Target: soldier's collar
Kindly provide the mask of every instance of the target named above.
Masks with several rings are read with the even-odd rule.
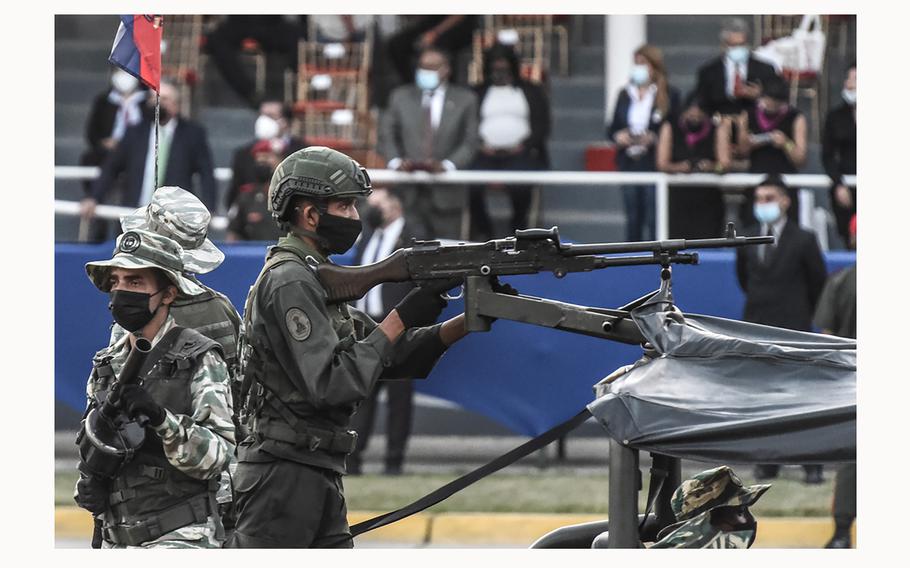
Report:
[[[289,232],[286,236],[279,239],[276,245],[280,248],[291,250],[301,258],[305,260],[307,256],[312,256],[320,263],[327,262],[327,257],[310,245],[294,232]]]

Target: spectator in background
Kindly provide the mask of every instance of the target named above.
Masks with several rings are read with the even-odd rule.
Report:
[[[386,41],[387,51],[402,84],[407,84],[414,80],[415,56],[430,48],[436,48],[454,55],[460,50],[471,45],[477,16],[462,15],[432,15],[406,16],[404,25]]]
[[[841,95],[844,102],[829,112],[826,118],[822,138],[822,158],[825,170],[832,181],[831,200],[838,231],[842,239],[850,246],[849,223],[856,211],[856,187],[849,187],[843,183],[843,175],[856,175],[856,67],[855,63],[849,67]]]
[[[699,99],[703,101],[706,112],[710,115],[737,115],[741,112],[752,108],[762,92],[762,85],[778,75],[773,66],[758,59],[751,54],[748,24],[742,18],[732,18],[723,24],[720,37],[723,54],[709,61],[698,69],[696,90]]]
[[[274,221],[268,208],[268,187],[274,170],[286,155],[285,147],[278,139],[263,139],[255,143],[249,152],[253,161],[253,180],[241,186],[237,198],[228,211],[228,231],[225,240],[232,242],[243,240],[250,241],[275,241],[284,234]]]
[[[666,118],[675,112],[679,102],[679,92],[668,85],[662,52],[659,48],[649,45],[644,45],[636,50],[629,83],[618,95],[612,120],[607,132],[607,138],[617,144],[617,169],[627,172],[652,172],[656,170],[655,149],[660,127]],[[626,236],[628,241],[653,240],[655,233],[655,198],[653,185],[627,185],[622,188],[626,219]]]
[[[824,287],[815,312],[815,324],[823,333],[856,339],[856,264],[831,276]],[[835,531],[825,548],[851,548],[851,529],[856,516],[856,462],[839,465],[836,473],[832,506],[832,514],[835,524]],[[856,249],[856,216],[854,215],[848,225],[848,244],[851,249]]]
[[[209,210],[214,210],[216,193],[212,156],[205,130],[201,125],[179,115],[179,92],[172,82],[162,80],[160,86],[159,137],[157,181],[155,177],[155,119],[154,97],[149,97],[142,122],[127,129],[121,141],[102,165],[100,176],[96,179],[89,196],[83,199],[81,207],[83,217],[89,219],[94,216],[95,206],[99,203],[106,203],[116,180],[122,174],[126,183],[121,206],[137,207],[149,203],[156,188],[163,186],[176,186],[186,189],[200,198]],[[193,184],[194,175],[199,177],[199,184]]]
[[[323,43],[344,42],[360,42],[366,38],[367,31],[375,22],[377,16],[364,14],[348,15],[331,15],[319,14],[307,16],[309,20],[316,29],[316,36],[315,41]]]
[[[476,96],[471,90],[449,83],[451,69],[448,55],[436,48],[428,48],[421,53],[416,76],[416,84],[402,85],[392,92],[388,107],[381,117],[378,138],[378,150],[388,161],[388,169],[404,171],[422,170],[437,173],[466,168],[471,164],[478,146],[477,105]],[[443,187],[420,186],[399,188],[406,214],[420,222],[433,238],[462,238],[462,214],[466,204],[464,187],[449,185]]]
[[[413,408],[413,381],[409,379],[379,380],[369,396],[358,408],[352,419],[352,427],[358,434],[356,448],[347,461],[348,473],[356,475],[362,473],[362,455],[368,446],[372,431],[379,392],[384,387],[387,395],[386,434],[386,443],[383,472],[387,475],[398,475],[402,473],[407,443],[411,431]],[[421,239],[425,236],[422,229],[406,221],[401,200],[395,192],[382,188],[375,188],[368,198],[369,209],[364,213],[364,234],[355,247],[354,265],[370,264],[384,259],[397,249],[407,246],[413,238]],[[362,298],[356,302],[356,308],[379,322],[415,287],[411,282],[381,284],[374,287]]]
[[[290,107],[279,100],[271,99],[262,102],[259,106],[259,114],[254,125],[254,140],[235,150],[232,159],[232,177],[225,201],[227,208],[231,207],[237,198],[241,187],[256,181],[256,163],[253,156],[252,149],[259,141],[266,140],[279,142],[281,146],[280,151],[281,159],[306,145],[304,141],[290,133],[293,116]]]
[[[255,40],[261,49],[267,54],[276,53],[285,58],[288,67],[296,72],[298,60],[298,42],[305,37],[305,17],[273,15],[230,15],[225,17],[207,37],[206,48],[214,63],[229,86],[245,101],[253,108],[257,108],[264,93],[257,93],[255,83],[247,74],[239,58],[245,40],[250,39]]]
[[[550,129],[550,108],[546,95],[540,86],[526,81],[521,77],[518,57],[513,48],[496,43],[484,55],[484,83],[477,88],[479,107],[479,133],[481,146],[473,165],[474,169],[515,171],[548,169],[549,164],[546,142]],[[485,240],[495,236],[486,204],[485,195],[488,187],[471,187],[470,206],[472,225],[472,239]],[[528,227],[532,185],[507,185],[506,189],[511,200],[513,210],[509,232]]]
[[[788,89],[786,84],[781,78],[773,78],[764,85],[764,90],[755,107],[747,111],[743,111],[738,118],[738,145],[740,154],[749,156],[749,171],[753,173],[778,174],[795,174],[805,164],[807,153],[807,121],[802,112],[788,104]],[[742,217],[745,225],[752,223],[751,212],[754,200],[752,192],[748,192]],[[790,188],[791,218],[798,220],[798,196],[796,188]]]
[[[739,284],[746,296],[743,321],[802,331],[812,331],[812,317],[827,276],[826,267],[815,234],[800,228],[796,220],[788,220],[787,212],[791,205],[789,193],[779,175],[769,175],[755,189],[754,215],[760,225],[747,228],[746,235],[774,235],[775,244],[741,248],[736,250],[736,268]],[[814,484],[822,482],[822,465],[804,465],[806,483]],[[757,465],[755,472],[756,479],[776,478],[780,467],[776,465]]]
[[[86,123],[85,134],[88,148],[80,157],[80,166],[100,166],[111,152],[117,147],[128,127],[138,124],[143,116],[143,104],[148,92],[133,75],[118,68],[111,74],[111,88],[105,90],[94,98]],[[106,239],[107,223],[101,219],[94,219],[89,230],[89,241],[98,242]],[[82,185],[86,197],[91,195],[91,180],[85,180]]]
[[[693,91],[687,98],[680,113],[672,116],[661,125],[656,160],[657,170],[668,173],[722,173],[723,169],[717,160],[717,146],[719,142],[714,124]],[[722,194],[719,186],[678,186],[669,191],[669,237],[690,239],[718,237],[722,232],[724,220],[724,206]]]

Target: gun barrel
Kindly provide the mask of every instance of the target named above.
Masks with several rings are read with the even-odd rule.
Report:
[[[136,342],[129,354],[117,378],[118,385],[122,386],[128,384],[135,383],[138,381],[140,371],[146,360],[152,347],[151,342],[145,338],[137,338]],[[111,419],[118,412],[113,403],[116,402],[109,397],[101,407],[101,411],[104,416]]]
[[[762,244],[770,244],[774,242],[774,236],[742,237],[738,236],[730,238],[696,239],[689,240],[683,239],[674,239],[659,241],[649,241],[618,243],[577,244],[563,245],[562,250],[564,255],[569,256],[647,252],[659,253],[664,252],[674,253],[680,250],[737,247]]]

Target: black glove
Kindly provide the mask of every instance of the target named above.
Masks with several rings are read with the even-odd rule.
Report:
[[[136,418],[141,415],[145,415],[149,420],[149,425],[155,427],[161,425],[164,421],[166,414],[165,409],[153,400],[150,394],[140,386],[133,384],[123,386],[120,390],[118,402],[121,408],[132,418]]]
[[[76,491],[74,499],[78,506],[94,514],[99,514],[104,512],[107,508],[109,491],[106,482],[95,477],[91,476],[80,475],[76,485]]]
[[[397,304],[395,308],[405,328],[428,326],[435,322],[448,302],[440,295],[461,283],[461,279],[451,279],[449,280],[433,280],[420,285],[412,290]]]

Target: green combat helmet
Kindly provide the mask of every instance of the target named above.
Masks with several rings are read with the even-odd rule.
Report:
[[[331,148],[320,146],[312,146],[294,152],[284,159],[277,167],[271,178],[268,195],[268,208],[276,222],[283,227],[288,220],[288,209],[292,197],[299,196],[319,200],[349,197],[368,196],[372,190],[369,176],[366,170],[350,157]]]
[[[730,467],[726,466],[720,466],[715,468],[704,471],[685,481],[676,489],[671,498],[671,506],[677,521],[687,520],[712,509],[723,506],[750,506],[757,501],[762,494],[769,489],[772,485],[756,485],[745,487]]]

